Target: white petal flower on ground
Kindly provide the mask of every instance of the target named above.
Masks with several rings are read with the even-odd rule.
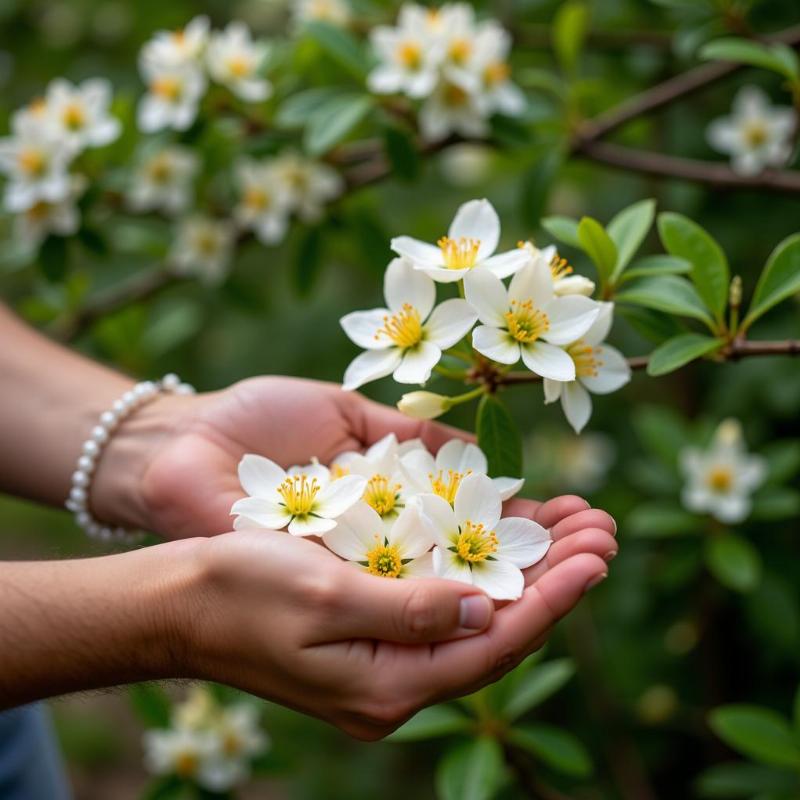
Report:
[[[253,40],[250,30],[243,22],[233,21],[222,31],[213,34],[207,48],[206,59],[209,74],[217,82],[225,86],[240,98],[248,102],[260,102],[268,98],[272,91],[271,83],[259,74],[269,49],[266,44]]]
[[[55,79],[48,87],[46,96],[47,120],[53,131],[54,136],[64,142],[66,146],[78,152],[86,148],[104,146],[118,138],[122,129],[121,122],[110,114],[110,106],[112,98],[112,84],[106,79],[88,79],[78,86],[63,79]]]
[[[170,215],[181,213],[191,204],[192,183],[199,166],[197,156],[187,148],[179,146],[166,146],[144,157],[134,173],[126,199],[131,209],[138,212],[161,211]]]
[[[289,533],[300,536],[321,534],[336,527],[336,519],[355,504],[362,496],[366,487],[366,479],[360,476],[349,475],[331,481],[329,469],[316,463],[300,467],[293,467],[286,471],[266,457],[250,454],[242,458],[238,470],[241,485],[248,496],[234,503],[230,513],[237,516],[233,528],[260,527],[278,530],[288,526]]]
[[[560,347],[578,339],[586,333],[599,314],[599,305],[588,298],[579,296],[559,297],[555,295],[550,271],[540,261],[525,267],[514,276],[507,291],[501,280],[487,271],[477,271],[467,276],[464,283],[467,301],[475,308],[482,324],[473,331],[473,347],[487,357],[503,364],[512,365],[522,359],[527,368],[542,377],[557,380],[574,380],[576,374],[573,359]],[[527,257],[523,249],[517,250]]]
[[[272,161],[276,176],[282,184],[282,189],[287,195],[290,209],[296,212],[303,221],[314,222],[320,218],[325,204],[338,196],[344,190],[344,181],[337,171],[329,166],[306,158],[296,152],[286,151]]]
[[[435,308],[435,284],[429,277],[413,268],[406,259],[394,259],[387,269],[384,281],[384,295],[388,307],[350,313],[341,319],[341,325],[350,339],[367,351],[355,358],[347,368],[344,379],[344,388],[350,390],[390,374],[400,383],[425,383],[441,357],[443,350],[452,346],[466,335],[476,320],[476,313],[466,301],[456,298],[444,301]]]
[[[477,445],[457,439],[453,439],[443,445],[437,452],[435,457],[423,448],[414,450],[402,456],[401,465],[410,489],[416,493],[433,493],[452,504],[462,481],[469,475],[476,474],[487,475],[488,462],[484,453]],[[521,478],[509,477],[500,477],[491,479],[502,500],[507,500],[516,494],[522,487],[525,481]]]
[[[143,46],[140,57],[157,68],[167,69],[198,64],[207,44],[210,30],[210,23],[207,16],[196,16],[184,28],[173,31],[159,31]]]
[[[301,26],[306,22],[321,21],[339,27],[346,27],[350,21],[352,14],[349,4],[343,0],[291,0],[291,13],[294,26]]]
[[[592,404],[590,393],[607,394],[616,391],[631,380],[631,369],[626,359],[616,348],[604,343],[613,322],[613,302],[599,303],[600,311],[595,321],[584,336],[563,348],[575,364],[575,379],[570,382],[562,382],[545,378],[544,383],[545,404],[560,399],[566,418],[577,434],[581,432],[591,416]]]
[[[341,517],[335,530],[323,534],[323,542],[331,550],[342,558],[357,563],[370,574],[385,578],[429,577],[434,575],[431,550],[434,543],[429,526],[423,523],[416,505],[406,506],[391,525],[387,526],[377,513],[367,503],[358,503]]]
[[[289,225],[290,199],[281,180],[277,175],[274,165],[268,162],[257,162],[250,160],[243,160],[237,164],[235,172],[241,200],[234,211],[234,217],[240,226],[245,229],[253,230],[260,241],[265,244],[275,244],[285,237]]]
[[[438,240],[437,246],[406,236],[392,238],[391,247],[397,254],[406,258],[417,269],[422,271],[437,282],[454,282],[460,280],[473,271],[488,271],[500,278],[509,276],[524,266],[528,259],[528,254],[519,248],[495,255],[500,236],[500,221],[495,209],[487,199],[468,201],[459,208],[451,224],[447,235]]]
[[[142,59],[139,67],[144,80],[148,87],[148,92],[141,98],[137,110],[137,125],[144,133],[151,133],[166,129],[182,131],[187,130],[196,119],[200,101],[206,89],[207,82],[203,73],[196,66],[169,66],[157,65]]]
[[[751,495],[763,482],[766,476],[766,461],[761,457],[747,452],[740,424],[737,420],[727,419],[720,424],[709,447],[705,450],[692,447],[685,449],[681,454],[680,464],[686,481],[682,494],[682,502],[688,510],[699,513],[707,513],[724,523],[733,524],[743,521],[750,512],[752,504]]]
[[[178,274],[198,276],[209,284],[215,284],[223,279],[228,268],[232,257],[234,241],[234,228],[229,222],[201,216],[193,216],[179,222],[168,260]]]
[[[731,115],[713,120],[707,130],[708,143],[716,150],[730,156],[732,169],[742,175],[755,175],[769,167],[779,168],[786,166],[792,152],[792,138],[797,118],[796,112],[790,107],[773,106],[764,92],[756,86],[746,86],[739,91],[734,100]]]
[[[436,544],[433,553],[433,563],[437,576],[472,584],[480,588],[493,598],[500,600],[513,600],[521,596],[524,586],[524,577],[521,570],[538,562],[546,555],[551,543],[550,533],[531,519],[511,517],[501,518],[502,502],[499,491],[487,476],[473,473],[461,481],[452,506],[443,498],[433,494],[419,495],[419,501],[423,518],[429,525]]]
[[[573,274],[573,269],[566,259],[560,257],[555,247],[551,245],[542,249],[537,248],[532,242],[523,242],[520,246],[526,250],[530,258],[530,263],[542,262],[550,271],[553,282],[553,288],[556,295],[563,296],[574,294],[591,297],[595,289],[595,283],[584,276]]]
[[[14,220],[14,238],[21,242],[26,249],[34,251],[50,233],[62,236],[70,236],[76,233],[80,226],[80,214],[76,202],[86,188],[86,180],[81,176],[71,176],[69,195],[62,200],[52,203],[39,201],[26,210],[18,214]]]

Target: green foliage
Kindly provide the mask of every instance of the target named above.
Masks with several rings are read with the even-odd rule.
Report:
[[[706,543],[705,556],[707,567],[720,583],[735,591],[748,592],[754,589],[760,580],[762,569],[761,560],[757,550],[746,539],[729,532],[709,536]]]
[[[725,344],[725,340],[692,333],[687,333],[668,340],[651,353],[647,369],[647,373],[652,376],[658,376],[667,374],[687,364],[696,359],[714,352],[718,350]]]
[[[746,763],[731,763],[717,765],[704,772],[695,783],[699,796],[710,798],[784,797],[788,799],[797,788],[798,784],[797,777],[790,772],[780,771],[759,765]]]
[[[421,159],[415,143],[410,133],[397,126],[387,126],[384,130],[384,144],[386,152],[394,171],[400,179],[407,181],[413,181],[419,176],[422,166]]]
[[[633,283],[618,294],[616,298],[619,303],[631,303],[667,313],[693,318],[702,321],[714,332],[715,325],[704,303],[695,289],[688,281],[677,275],[660,275],[640,279]]]
[[[342,28],[323,21],[314,21],[306,24],[304,29],[306,34],[321,46],[324,51],[336,62],[356,79],[362,81],[366,76],[369,66],[369,60],[361,43],[351,34]]]
[[[618,258],[617,247],[612,239],[600,223],[589,217],[583,217],[578,226],[577,234],[580,245],[596,266],[601,283],[604,287],[611,281]]]
[[[589,28],[590,14],[588,5],[580,0],[569,0],[560,5],[554,18],[552,32],[554,49],[561,68],[567,73],[573,73],[576,69],[579,57]]]
[[[723,38],[708,43],[700,50],[700,55],[703,59],[730,61],[770,70],[779,74],[793,82],[800,80],[800,62],[795,52],[789,47],[782,43],[770,44],[765,44],[746,39],[736,38]]]
[[[170,714],[171,704],[168,697],[161,687],[153,683],[132,684],[128,690],[132,706],[141,719],[147,726],[159,728],[168,727],[170,723]]]
[[[691,269],[690,263],[684,259],[668,255],[656,254],[638,259],[620,276],[620,281],[626,281],[641,277],[671,274],[688,274]]]
[[[742,326],[745,330],[762,315],[779,303],[800,291],[800,233],[789,237],[779,244],[770,256],[757,283],[748,313]]]
[[[592,773],[592,763],[589,754],[579,740],[567,731],[552,726],[539,723],[523,725],[512,729],[509,735],[510,743],[532,754],[554,770],[579,779],[588,778]]]
[[[607,227],[608,234],[614,243],[618,254],[610,279],[613,285],[617,282],[646,237],[652,225],[655,213],[655,200],[645,199],[625,208],[612,218]]]
[[[373,105],[372,97],[361,94],[342,94],[330,98],[322,103],[312,114],[306,127],[304,141],[306,151],[313,156],[322,155],[347,136],[364,118],[370,111]]]
[[[469,730],[471,720],[455,706],[449,705],[438,705],[423,709],[396,731],[389,737],[392,741],[403,742],[421,740],[465,732]]]
[[[537,706],[564,686],[575,674],[574,664],[568,659],[557,659],[529,669],[516,684],[512,694],[508,699],[503,709],[503,714],[506,719],[513,721]]]
[[[522,474],[522,442],[519,430],[513,418],[502,401],[493,396],[484,395],[479,402],[476,420],[476,432],[479,445],[487,456],[489,476],[508,476],[515,477]]]
[[[580,248],[581,244],[578,233],[578,221],[565,216],[550,216],[542,219],[541,224],[544,229],[558,240],[568,245],[576,248]]]
[[[505,778],[505,767],[501,747],[495,739],[484,736],[460,744],[448,752],[438,766],[436,774],[436,788],[438,800],[490,800],[500,788]]]

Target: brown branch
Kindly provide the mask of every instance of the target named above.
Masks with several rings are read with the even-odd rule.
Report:
[[[671,49],[672,43],[672,37],[671,32],[667,31],[640,29],[642,30],[607,30],[590,30],[586,40],[589,47],[606,50],[627,49],[638,46],[653,47],[665,50]],[[553,43],[552,27],[546,24],[532,24],[523,25],[514,25],[514,44],[537,49],[550,49]]]

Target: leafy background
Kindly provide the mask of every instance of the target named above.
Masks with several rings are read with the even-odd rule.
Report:
[[[450,710],[429,712],[415,734],[448,733],[419,743],[358,744],[315,722],[270,705],[264,715],[274,746],[265,772],[246,796],[312,798],[541,796],[547,798],[799,797],[800,713],[793,698],[800,678],[800,601],[797,530],[800,507],[796,478],[800,457],[800,368],[789,358],[766,358],[719,365],[699,362],[662,379],[636,374],[631,385],[611,397],[597,399],[590,434],[575,438],[555,407],[544,407],[538,385],[504,395],[525,435],[526,493],[536,498],[576,490],[617,516],[622,547],[611,578],[559,627],[541,664],[530,663],[499,688]],[[656,180],[554,155],[576,108],[590,115],[694,63],[696,48],[711,36],[737,32],[743,18],[756,30],[777,31],[800,21],[792,0],[755,2],[613,1],[592,4],[590,34],[573,61],[569,42],[561,44],[561,99],[535,88],[556,72],[548,31],[560,2],[486,3],[516,34],[515,73],[533,100],[525,126],[500,125],[488,165],[471,185],[462,172],[455,181],[444,152],[336,203],[318,230],[297,226],[277,249],[250,243],[240,249],[232,275],[219,289],[186,282],[102,320],[79,338],[79,347],[138,376],[175,371],[202,389],[213,389],[256,373],[279,373],[338,380],[354,351],[337,326],[342,313],[378,302],[390,236],[403,232],[434,240],[463,200],[487,195],[501,212],[506,245],[527,237],[551,241],[539,223],[543,215],[592,216],[606,223],[619,209],[646,196],[699,222],[719,240],[748,293],[774,244],[797,230],[798,197],[751,190],[722,192],[676,180]],[[142,91],[135,68],[138,47],[157,27],[177,28],[196,13],[208,12],[217,24],[243,17],[257,32],[285,41],[285,9],[275,2],[73,0],[58,2],[0,2],[0,118],[30,99],[54,76],[108,76],[120,92],[122,113]],[[4,227],[0,277],[3,294],[24,316],[41,325],[89,288],[111,285],[149,267],[166,230],[121,222],[117,228],[88,229],[63,252],[63,273],[47,279],[48,255],[25,267],[16,263]],[[751,557],[715,553],[713,525],[680,509],[677,455],[682,443],[707,441],[718,420],[739,417],[751,447],[770,455],[771,477],[751,519],[736,530]],[[53,702],[60,737],[80,798],[138,797],[148,781],[140,765],[140,723],[122,692]],[[726,112],[739,85],[756,82],[783,104],[790,102],[777,75],[752,68],[623,129],[619,142],[713,160],[703,134],[709,120]],[[66,515],[4,498],[0,503],[0,556],[46,558],[101,552],[78,536]],[[308,76],[347,81],[346,72],[309,41],[298,48],[296,68]],[[794,300],[757,324],[759,338],[799,337],[800,315]],[[648,353],[653,345],[620,315],[613,337],[627,354]],[[214,125],[197,143],[209,161],[224,164],[235,154]],[[504,766],[496,733],[516,713],[522,721],[515,756]],[[393,15],[395,4],[361,1],[355,7],[370,16]],[[395,403],[399,387],[381,382],[367,393]],[[593,267],[578,250],[563,248],[581,273]],[[450,422],[471,425],[470,411],[459,409]],[[124,141],[112,154],[122,168],[128,155]],[[661,252],[654,231],[641,252]]]

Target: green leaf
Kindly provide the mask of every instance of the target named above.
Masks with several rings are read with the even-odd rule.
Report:
[[[773,710],[753,705],[733,704],[714,709],[709,716],[709,724],[715,734],[731,747],[746,756],[766,765],[800,770],[800,747],[786,719]]]
[[[452,705],[438,705],[423,709],[388,737],[388,741],[401,742],[415,741],[434,738],[468,730],[472,721]]]
[[[770,70],[782,75],[791,80],[798,79],[798,68],[797,59],[787,55],[785,46],[762,44],[754,41],[737,38],[723,38],[707,43],[699,52],[700,57],[707,60],[721,60],[744,64]]]
[[[130,685],[128,689],[129,697],[133,708],[143,722],[150,727],[162,728],[170,726],[171,705],[168,697],[161,687],[153,683],[140,683]]]
[[[647,369],[647,373],[652,376],[657,376],[669,373],[704,355],[708,354],[717,350],[725,344],[725,340],[692,333],[686,333],[666,341],[651,354]]]
[[[579,249],[581,246],[578,235],[578,221],[572,218],[564,216],[550,216],[542,219],[540,223],[543,228],[560,242]]]
[[[419,152],[411,134],[396,126],[390,126],[384,129],[384,146],[395,175],[402,180],[413,181],[420,175],[422,163]]]
[[[322,21],[311,21],[304,26],[305,33],[320,45],[329,56],[360,81],[365,78],[369,68],[369,62],[365,50],[354,36],[344,29]]]
[[[293,258],[292,282],[295,290],[300,297],[307,297],[315,285],[320,274],[323,262],[323,236],[321,227],[317,226],[302,232],[295,248]]]
[[[197,334],[204,322],[204,317],[199,307],[192,301],[188,299],[177,301],[165,308],[145,330],[141,340],[143,346],[151,356],[158,357],[169,352]]]
[[[646,502],[636,506],[625,520],[624,528],[629,535],[645,539],[673,538],[697,533],[702,527],[700,518],[670,504],[663,504],[652,502]]]
[[[754,497],[751,517],[755,520],[766,521],[775,521],[792,518],[800,515],[800,490],[786,487],[766,487],[758,492]]]
[[[691,270],[691,264],[682,258],[665,254],[656,254],[636,260],[619,279],[624,282],[635,278],[671,274],[688,274]]]
[[[640,336],[657,345],[686,331],[684,324],[676,317],[668,315],[639,306],[620,304],[614,311],[631,326]]]
[[[570,0],[561,4],[553,21],[552,28],[553,44],[556,56],[562,69],[568,73],[574,73],[589,27],[589,10],[586,4],[577,0]]]
[[[761,578],[762,568],[760,555],[749,541],[733,533],[728,532],[711,536],[706,540],[705,557],[707,567],[720,583],[734,591],[749,592],[757,586]]]
[[[797,788],[797,777],[790,772],[786,772],[755,764],[739,762],[716,765],[703,772],[695,783],[696,790],[699,795],[710,798],[750,798],[764,792],[787,793]]]
[[[522,475],[522,444],[521,435],[517,426],[505,405],[498,398],[485,394],[478,405],[476,427],[478,443],[488,458],[488,474],[493,477],[507,476],[514,477]]]
[[[554,726],[537,723],[513,728],[508,735],[509,741],[514,745],[531,753],[553,769],[576,778],[585,778],[592,774],[593,768],[590,756],[581,742],[570,733]]]
[[[555,693],[576,674],[573,662],[568,657],[543,663],[532,668],[524,677],[514,689],[503,710],[503,716],[512,721],[523,715]]]
[[[648,451],[662,462],[671,468],[677,470],[679,452],[686,443],[687,435],[685,424],[681,416],[673,409],[665,406],[643,405],[636,409],[633,416],[633,427],[641,445]]]
[[[438,764],[435,778],[437,799],[442,800],[489,800],[497,793],[505,778],[505,770],[502,752],[499,744],[495,739],[487,737],[479,737],[450,750]]]
[[[689,317],[700,320],[713,329],[714,324],[703,302],[691,283],[678,275],[661,275],[638,280],[615,296],[619,303],[629,303],[676,315]]]
[[[345,93],[340,87],[319,87],[306,90],[290,96],[280,105],[275,118],[275,124],[282,128],[304,128],[314,112],[331,99]]]
[[[179,777],[174,775],[167,775],[153,780],[148,784],[141,796],[140,800],[177,800],[190,797],[189,789],[189,785]]]
[[[305,130],[304,147],[311,156],[320,156],[346,137],[356,125],[360,123],[373,107],[373,99],[367,95],[355,94],[335,96],[324,103],[311,117]]]
[[[583,217],[578,226],[578,238],[581,247],[592,260],[597,268],[600,279],[604,285],[609,282],[618,258],[616,246],[602,225],[591,217]]]
[[[645,199],[625,208],[612,218],[607,227],[607,231],[617,248],[618,257],[611,278],[611,282],[615,283],[630,262],[652,226],[655,213],[656,201],[652,199]]]
[[[793,719],[796,731],[800,736],[800,684],[799,684],[796,691],[794,699],[793,710]]]
[[[68,269],[68,255],[67,238],[51,235],[46,238],[39,251],[39,264],[43,273],[47,280],[53,283],[59,283],[65,279]]]
[[[800,469],[800,439],[785,439],[781,441],[772,442],[762,449],[762,455],[767,459],[767,474],[765,482],[769,484],[781,484],[793,478]]]
[[[800,234],[794,234],[781,242],[771,254],[758,280],[748,313],[743,323],[745,329],[774,306],[800,291]]]
[[[664,212],[658,216],[658,229],[664,247],[670,254],[684,259],[691,264],[690,276],[700,297],[719,321],[727,304],[730,276],[727,258],[717,242],[701,227],[685,216],[672,212]]]
[[[551,151],[538,158],[522,177],[520,184],[520,203],[522,224],[527,228],[533,227],[539,224],[543,210],[546,206],[551,187],[562,162],[561,152]]]

